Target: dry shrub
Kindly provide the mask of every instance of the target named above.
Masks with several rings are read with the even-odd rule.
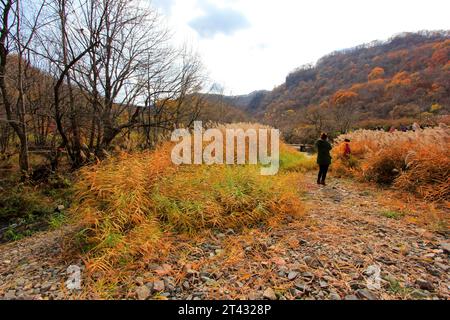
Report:
[[[398,145],[394,145],[391,147],[382,149],[376,152],[369,153],[367,157],[361,166],[362,171],[362,175],[365,180],[374,182],[380,184],[391,185],[403,170],[406,169],[405,156],[410,149],[410,144],[408,143]]]
[[[450,130],[444,123],[437,127],[413,132],[399,132],[389,133],[381,131],[358,130],[350,134],[340,136],[337,140],[337,146],[334,151],[335,162],[332,169],[338,172],[350,173],[358,178],[382,184],[393,184],[394,188],[411,192],[422,196],[429,201],[449,201],[449,184],[450,160],[448,154],[450,147]],[[344,139],[351,139],[353,166],[343,155]]]
[[[122,154],[116,159],[110,159],[96,165],[82,169],[80,173],[80,178],[76,185],[76,199],[78,204],[73,211],[76,220],[80,222],[83,228],[77,239],[83,251],[89,251],[92,257],[100,258],[91,262],[92,268],[106,270],[118,262],[128,258],[128,252],[136,251],[131,249],[150,240],[156,240],[160,231],[156,219],[151,215],[152,209],[152,203],[149,196],[152,186],[163,174],[173,174],[176,170],[170,159],[170,144],[166,144],[155,152],[146,152],[134,154]],[[135,237],[137,230],[146,230],[146,232],[140,232],[140,238]]]
[[[403,190],[419,194],[426,200],[434,201],[435,200],[450,200],[450,158],[448,152],[449,146],[430,145],[417,148],[406,157],[407,167],[396,180],[394,186],[396,189]]]
[[[299,173],[281,174],[274,176],[260,176],[260,166],[194,165],[176,167],[172,163],[170,157],[173,144],[167,143],[160,147],[156,151],[122,155],[82,170],[77,185],[77,205],[73,210],[83,229],[76,238],[85,252],[87,264],[90,271],[101,271],[110,276],[110,272],[115,269],[125,270],[134,266],[140,261],[148,261],[161,253],[164,246],[168,245],[165,236],[174,235],[182,236],[202,233],[215,229],[220,230],[249,228],[264,224],[269,224],[288,215],[302,214],[303,208],[299,199],[300,183]]]

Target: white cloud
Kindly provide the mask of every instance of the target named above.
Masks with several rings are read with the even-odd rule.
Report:
[[[236,31],[247,28],[250,26],[248,21],[242,13],[229,7],[220,7],[211,3],[207,0],[200,1],[200,6],[204,13],[204,14],[193,19],[189,24],[202,38],[212,38],[218,34],[233,35]]]
[[[223,84],[226,88],[226,93],[243,94],[259,89],[270,89],[284,82],[286,75],[295,68],[306,63],[315,62],[324,55],[336,50],[346,48],[373,41],[387,39],[395,34],[406,31],[450,29],[450,20],[448,16],[450,5],[449,0],[429,0],[425,2],[417,0],[385,0],[373,1],[347,0],[340,1],[328,0],[303,1],[298,0],[168,0],[174,5],[165,4],[172,10],[165,10],[168,16],[169,24],[176,35],[176,41],[188,41],[198,49],[213,81]],[[161,3],[165,0],[152,0]]]
[[[176,0],[152,0],[150,1],[153,6],[159,9],[164,13],[167,15],[170,15],[172,7],[175,4]]]

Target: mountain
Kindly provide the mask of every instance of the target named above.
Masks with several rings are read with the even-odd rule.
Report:
[[[376,119],[391,119],[416,116],[433,110],[443,114],[448,114],[450,105],[450,31],[424,31],[416,33],[404,33],[393,37],[386,41],[376,41],[349,49],[334,52],[320,59],[317,63],[303,66],[295,70],[288,75],[284,84],[277,87],[272,91],[257,91],[249,95],[233,97],[224,97],[225,101],[245,111],[252,118],[279,127],[285,132],[312,122],[305,119],[305,112],[322,108],[325,113],[332,114],[335,106],[342,104],[355,116],[352,123]]]
[[[250,121],[255,115],[262,104],[262,100],[271,92],[262,90],[260,91],[255,91],[246,95],[226,96],[218,94],[203,94],[205,101],[205,105],[200,115],[200,120],[207,121],[207,120],[215,122],[225,122],[229,123],[234,122],[243,122]]]

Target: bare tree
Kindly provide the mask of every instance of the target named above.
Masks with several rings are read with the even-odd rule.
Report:
[[[355,101],[357,100],[358,94],[354,92],[350,91],[344,91],[340,90],[331,99],[331,112],[333,120],[337,130],[343,133],[347,132],[351,128],[352,124],[356,121],[356,112],[358,108]]]
[[[303,117],[306,122],[314,127],[315,132],[314,132],[316,137],[320,135],[324,131],[328,124],[329,118],[327,107],[324,103],[320,105],[314,105],[307,108],[303,113]]]
[[[6,114],[6,119],[13,129],[20,142],[19,161],[20,168],[23,174],[27,175],[29,171],[28,140],[26,117],[24,82],[24,72],[30,67],[29,62],[24,60],[30,44],[37,31],[41,13],[46,1],[41,1],[38,8],[37,13],[32,20],[25,20],[22,2],[21,0],[1,0],[1,20],[0,43],[0,89]],[[7,84],[7,70],[8,60],[11,56],[11,52],[15,53],[17,57],[16,69],[17,79],[15,82],[15,88],[11,88],[11,83]],[[26,28],[22,28],[23,19],[26,24]],[[15,103],[13,97],[17,97]]]

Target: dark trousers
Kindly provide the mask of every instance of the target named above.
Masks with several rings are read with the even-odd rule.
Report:
[[[325,182],[329,168],[329,165],[320,165],[320,169],[318,177],[318,183],[325,183]]]

